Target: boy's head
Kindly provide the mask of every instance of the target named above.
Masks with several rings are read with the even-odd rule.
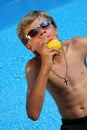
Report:
[[[51,20],[51,24],[56,28],[57,27],[54,20],[53,19],[48,13],[41,11],[33,11],[24,16],[22,20],[20,22],[18,26],[17,32],[19,37],[19,38],[24,45],[28,44],[27,43],[27,39],[28,40],[26,37],[25,28],[26,30],[27,26],[31,25],[32,22],[36,19],[40,17],[44,18],[49,19]],[[37,54],[36,52],[35,54]]]

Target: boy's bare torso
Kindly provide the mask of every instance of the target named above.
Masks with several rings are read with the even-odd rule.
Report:
[[[49,79],[47,85],[47,89],[50,93],[54,99],[63,118],[71,119],[78,118],[82,117],[87,116],[87,69],[84,64],[84,62],[80,56],[81,55],[79,51],[78,50],[74,50],[71,46],[67,46],[67,48],[65,44],[65,47],[64,52],[66,59],[66,61],[65,60],[64,55],[62,59],[60,58],[59,57],[59,56],[54,58],[54,61],[52,69],[58,75],[55,75],[51,70],[49,74]],[[34,68],[34,73],[32,74],[32,78],[34,74],[36,76],[33,79],[34,82],[38,74],[40,67],[40,59],[35,59],[37,60],[33,61],[35,67]],[[64,79],[66,71],[67,71],[67,76],[68,82],[67,86],[64,82]],[[66,62],[67,62],[68,67],[66,69]],[[63,78],[60,78],[60,76],[63,77]]]

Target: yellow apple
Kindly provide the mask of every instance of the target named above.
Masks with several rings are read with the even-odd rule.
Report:
[[[52,40],[48,42],[47,47],[47,48],[51,49],[49,48],[55,48],[60,49],[61,47],[61,43],[57,38],[53,38]]]

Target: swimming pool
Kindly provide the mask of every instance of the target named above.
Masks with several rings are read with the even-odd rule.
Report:
[[[1,3],[0,8],[0,61],[0,95],[0,130],[59,130],[59,128],[61,124],[61,117],[58,111],[55,103],[51,96],[50,96],[48,92],[46,92],[45,100],[42,111],[40,117],[36,122],[32,121],[27,117],[26,112],[25,106],[26,102],[26,95],[27,85],[25,77],[25,68],[26,62],[34,56],[33,53],[29,52],[21,43],[18,38],[16,32],[17,25],[20,20],[25,14],[33,9],[40,9],[48,11],[54,18],[57,23],[59,32],[59,37],[61,40],[65,40],[76,36],[87,36],[87,10],[86,1],[84,0],[74,0],[70,2],[67,0],[63,0],[62,2],[58,2],[58,0],[51,4],[51,0],[47,0],[49,1],[47,2],[44,0],[44,4],[42,0],[40,2],[37,6],[38,0],[35,4],[34,2],[36,1],[32,0],[27,1],[21,0],[11,0],[5,0],[7,1]],[[42,7],[40,6],[43,5]]]

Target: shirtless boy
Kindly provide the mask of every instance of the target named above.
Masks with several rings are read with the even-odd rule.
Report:
[[[46,88],[52,96],[56,103],[59,111],[62,117],[62,123],[61,130],[87,130],[87,69],[84,63],[84,60],[87,54],[87,38],[85,37],[78,37],[68,40],[65,41],[60,44],[62,45],[61,49],[52,48],[48,49],[47,44],[53,37],[57,37],[58,33],[56,25],[53,19],[48,13],[40,11],[32,11],[23,18],[19,24],[18,29],[18,35],[22,43],[30,50],[36,54],[36,56],[27,63],[26,68],[26,76],[28,84],[27,99],[26,107],[28,116],[33,120],[37,120],[38,119],[43,105]]]

